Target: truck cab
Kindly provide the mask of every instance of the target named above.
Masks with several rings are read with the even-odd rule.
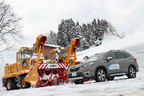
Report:
[[[28,73],[26,72],[29,71],[30,67],[29,63],[30,64],[29,62],[31,58],[32,54],[32,50],[27,47],[24,47],[20,48],[20,49],[16,54],[16,63],[8,65],[9,64],[6,64],[5,69],[5,77],[9,76],[10,78],[11,76],[14,77],[17,75],[18,75],[17,72],[19,72],[19,74],[24,73]]]
[[[21,47],[23,48],[20,48],[19,52],[15,53],[17,54],[16,59],[17,65],[18,69],[17,67],[18,71],[29,70],[30,68],[30,64],[29,66],[30,62],[30,58],[31,60],[33,50],[29,49],[31,48],[25,47]]]

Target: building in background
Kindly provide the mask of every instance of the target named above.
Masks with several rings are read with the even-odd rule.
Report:
[[[61,46],[49,44],[45,44],[44,47],[43,52],[46,59],[50,59],[50,51],[59,47]]]

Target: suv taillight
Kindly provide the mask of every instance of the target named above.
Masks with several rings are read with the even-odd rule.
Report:
[[[138,59],[134,58],[135,61],[138,61],[136,60]]]

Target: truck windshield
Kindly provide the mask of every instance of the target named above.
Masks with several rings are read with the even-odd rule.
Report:
[[[24,53],[25,58],[26,58],[30,59],[32,55],[32,50],[25,50]]]
[[[88,59],[84,61],[84,63],[93,62],[94,61],[101,60],[105,57],[103,56],[107,53],[103,52],[105,53],[99,53],[92,56]]]
[[[56,59],[56,54],[54,53],[51,54],[51,58],[52,60]]]

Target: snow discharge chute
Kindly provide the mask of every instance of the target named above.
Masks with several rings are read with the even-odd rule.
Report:
[[[38,67],[39,63],[43,62],[43,59],[45,59],[40,57],[44,57],[43,54],[43,49],[45,42],[47,38],[47,37],[43,35],[39,35],[36,39],[36,42],[33,46],[33,55],[31,59],[31,67],[30,71],[26,77],[25,76],[25,81],[28,82],[30,82],[31,86],[36,87],[37,87],[38,82],[39,78],[38,75],[39,77],[38,72]],[[35,57],[37,58],[32,58]]]

